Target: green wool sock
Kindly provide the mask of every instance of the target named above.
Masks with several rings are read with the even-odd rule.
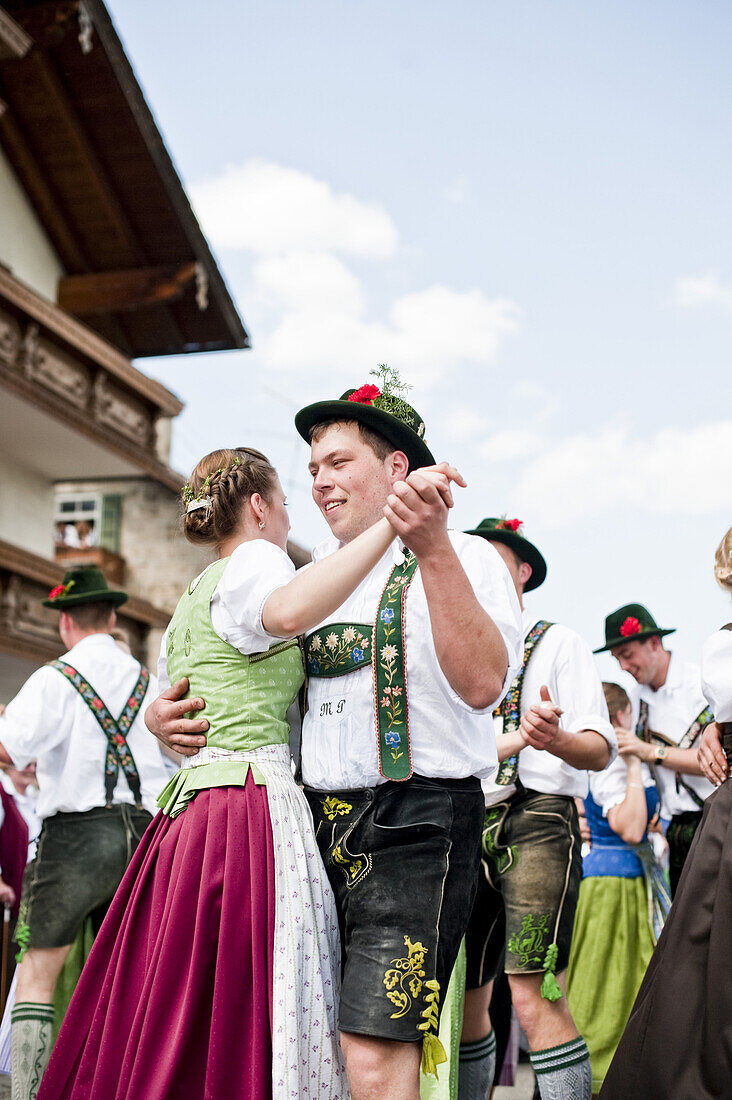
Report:
[[[487,1100],[493,1084],[496,1066],[496,1040],[495,1035],[492,1030],[485,1038],[471,1042],[461,1042],[459,1050],[459,1070],[458,1093],[459,1100]]]
[[[17,1002],[11,1013],[11,1100],[34,1100],[51,1053],[54,1012],[53,1005],[29,1002]]]
[[[580,1036],[570,1042],[543,1050],[530,1052],[530,1061],[537,1078],[541,1100],[591,1100],[592,1090],[592,1081],[588,1049],[584,1041]]]

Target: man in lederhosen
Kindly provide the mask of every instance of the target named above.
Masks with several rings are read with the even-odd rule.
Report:
[[[17,998],[12,1017],[12,1100],[33,1100],[51,1051],[54,989],[66,957],[86,917],[102,918],[155,808],[155,800],[168,778],[159,747],[147,731],[142,718],[147,702],[157,694],[157,684],[146,669],[118,647],[109,634],[116,621],[115,609],[128,599],[124,592],[110,590],[102,573],[94,566],[71,570],[42,603],[60,611],[59,633],[67,650],[60,659],[35,671],[0,718],[0,761],[22,769],[33,760],[37,761],[38,813],[43,822],[36,855],[25,871],[17,939],[24,952],[18,974]]]
[[[493,981],[503,965],[509,981],[513,1002],[529,1043],[531,1061],[543,1100],[590,1100],[591,1080],[588,1050],[573,1021],[560,982],[567,965],[581,877],[580,839],[575,799],[588,793],[588,770],[602,770],[615,754],[615,737],[589,646],[572,629],[543,620],[523,606],[524,594],[541,586],[548,570],[542,553],[525,535],[519,519],[487,518],[470,532],[492,543],[507,565],[523,609],[524,663],[495,715],[500,768],[495,780],[483,782],[486,807],[479,886],[466,937],[467,961],[465,1012],[460,1055],[460,1100],[484,1100],[490,1091],[495,1071],[496,1043],[489,1011]]]
[[[702,692],[700,667],[682,660],[664,647],[662,638],[675,630],[660,628],[646,607],[636,603],[622,606],[606,617],[605,624],[606,644],[594,652],[610,651],[622,669],[633,677],[639,686],[631,695],[636,723],[635,734],[618,736],[619,751],[632,753],[651,766],[661,796],[663,816],[672,818],[666,834],[669,846],[671,892],[673,897],[695,833],[701,819],[705,800],[715,788],[703,775],[697,753],[701,732],[714,717]],[[639,746],[638,737],[645,743]]]

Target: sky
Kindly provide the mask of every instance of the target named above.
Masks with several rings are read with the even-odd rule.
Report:
[[[718,2],[544,0],[362,1],[319,0],[259,3],[110,0],[111,12],[185,186],[252,337],[251,351],[140,361],[187,404],[174,426],[172,464],[186,475],[203,453],[220,446],[243,444],[265,450],[278,468],[289,499],[293,538],[310,548],[328,532],[310,497],[307,448],[293,430],[296,409],[363,384],[379,361],[398,368],[425,423],[432,453],[456,463],[469,483],[459,494],[450,524],[463,529],[490,515],[517,517],[549,562],[548,581],[526,602],[540,616],[575,627],[594,648],[602,643],[604,616],[624,602],[645,602],[661,626],[679,628],[667,643],[686,659],[697,660],[704,638],[731,617],[729,600],[713,582],[713,552],[732,520],[732,225],[729,181],[732,174],[732,71],[728,60],[732,7]],[[623,680],[613,659],[600,658],[602,676]]]

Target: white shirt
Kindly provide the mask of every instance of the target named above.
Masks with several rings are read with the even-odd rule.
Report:
[[[701,676],[703,693],[713,711],[716,722],[732,722],[732,631],[722,629],[716,632],[705,642],[702,652],[702,661]]]
[[[648,704],[648,729],[664,736],[670,743],[677,745],[694,721],[705,708],[707,704],[702,688],[699,666],[681,661],[672,652],[665,683],[656,692],[648,685],[640,685],[632,692],[633,714],[637,723],[640,700]],[[669,817],[688,811],[696,811],[700,808],[681,785],[677,791],[676,772],[660,764],[653,769],[661,798],[663,816]],[[682,778],[685,784],[694,790],[701,799],[706,799],[715,789],[705,777],[683,774]]]
[[[589,646],[576,632],[560,624],[553,624],[537,644],[529,660],[524,677],[521,699],[521,716],[533,705],[541,703],[540,687],[548,686],[551,701],[562,708],[560,727],[570,733],[578,733],[584,730],[596,731],[606,740],[610,748],[612,761],[617,754],[617,739],[610,723],[602,686]],[[588,792],[588,772],[574,768],[559,758],[546,751],[527,746],[519,754],[519,778],[524,787],[540,792],[583,798]],[[487,806],[509,797],[517,788],[483,782]],[[525,609],[523,613],[523,635],[524,641],[540,617]],[[502,731],[502,718],[495,718],[497,735]]]
[[[493,706],[478,710],[467,705],[450,686],[439,665],[433,641],[427,601],[419,571],[415,573],[406,595],[406,664],[410,738],[414,773],[436,778],[486,777],[494,773],[497,763],[492,715]],[[377,785],[385,781],[379,770],[372,667],[366,666],[341,677],[309,679],[308,710],[304,718],[302,740],[302,771],[305,784],[321,790],[349,789]],[[508,668],[500,699],[516,675],[522,659],[521,611],[509,572],[495,548],[482,538],[451,531],[449,537],[478,599],[499,630],[506,645]],[[403,556],[396,543],[328,621],[374,624],[381,595],[391,571]],[[314,550],[316,561],[338,550],[339,543],[332,537]]]
[[[105,805],[104,775],[107,739],[92,712],[73,686],[58,670],[44,666],[34,672],[0,718],[0,741],[20,770],[36,759],[36,776],[39,787],[37,813],[42,819],[60,812],[80,812]],[[139,676],[139,663],[120,649],[108,634],[94,634],[84,638],[61,658],[79,671],[99,694],[114,718],[119,717]],[[157,812],[156,798],[167,781],[167,775],[157,742],[144,725],[143,716],[146,708],[159,692],[156,680],[151,676],[146,696],[126,738],[140,774],[143,805],[152,813]],[[133,797],[121,769],[113,797],[114,803],[133,803]]]
[[[611,809],[621,804],[625,799],[627,791],[628,771],[626,760],[621,756],[617,756],[603,771],[590,773],[589,782],[590,791],[596,803],[600,806],[605,817]],[[654,787],[655,783],[649,768],[645,763],[641,763],[641,781],[644,787]]]
[[[258,539],[242,543],[233,551],[213,594],[211,601],[211,623],[217,635],[245,655],[264,652],[279,639],[267,633],[262,624],[262,615],[265,603],[274,590],[288,583],[295,576],[295,567],[286,552],[267,540]],[[170,685],[167,667],[167,629],[162,640],[158,666],[159,691],[165,691]]]

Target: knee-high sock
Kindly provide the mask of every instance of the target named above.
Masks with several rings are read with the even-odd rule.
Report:
[[[496,1040],[495,1035],[492,1030],[485,1038],[473,1042],[461,1043],[459,1050],[459,1082],[458,1094],[459,1100],[487,1100],[492,1086],[496,1067]]]
[[[584,1040],[579,1037],[569,1042],[543,1050],[530,1052],[530,1061],[535,1072],[542,1100],[591,1100],[592,1090],[592,1080],[588,1050]]]
[[[12,1100],[34,1100],[51,1053],[54,1010],[52,1005],[28,1002],[18,1002],[11,1012],[11,1090]]]

